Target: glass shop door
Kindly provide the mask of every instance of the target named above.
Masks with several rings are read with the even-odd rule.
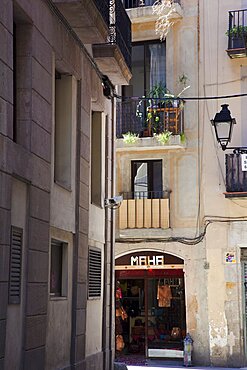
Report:
[[[159,278],[150,278],[146,280],[146,321],[145,319],[146,327],[147,357],[152,357],[183,358],[183,339],[186,334],[185,305],[184,290],[184,278],[172,276],[173,277]]]

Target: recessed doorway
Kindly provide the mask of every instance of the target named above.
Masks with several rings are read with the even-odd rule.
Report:
[[[122,355],[136,354],[145,356],[147,358],[174,358],[178,359],[183,357],[183,340],[186,334],[185,295],[185,290],[183,266],[183,261],[177,257],[166,254],[149,252],[145,252],[145,256],[143,253],[136,253],[126,256],[121,257],[116,260],[116,286],[121,292],[121,305],[128,315],[127,319],[121,321],[122,326],[120,329],[124,344]]]

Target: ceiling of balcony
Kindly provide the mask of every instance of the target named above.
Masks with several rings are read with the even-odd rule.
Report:
[[[93,0],[76,0],[72,1],[68,0],[53,0],[53,2],[59,10],[76,33],[82,42],[86,44],[101,43],[106,42],[108,34],[108,25],[104,21],[99,12],[95,6]]]
[[[155,32],[155,23],[157,19],[157,15],[153,14],[152,6],[144,6],[142,7],[133,8],[129,9],[126,9],[128,15],[132,23],[132,41],[135,42],[140,41],[157,39],[157,35]],[[177,2],[174,5],[175,10],[172,15],[172,19],[181,19],[183,16],[183,11],[181,7]]]

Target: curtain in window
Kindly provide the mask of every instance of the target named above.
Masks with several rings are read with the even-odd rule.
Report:
[[[159,43],[155,44],[150,44],[149,46],[150,58],[150,89],[154,86],[161,83],[165,86],[166,81],[165,64],[165,44],[163,43]]]

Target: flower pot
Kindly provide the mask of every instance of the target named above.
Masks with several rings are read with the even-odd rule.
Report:
[[[245,45],[244,38],[240,36],[235,36],[230,38],[230,49],[238,49],[245,48]]]

